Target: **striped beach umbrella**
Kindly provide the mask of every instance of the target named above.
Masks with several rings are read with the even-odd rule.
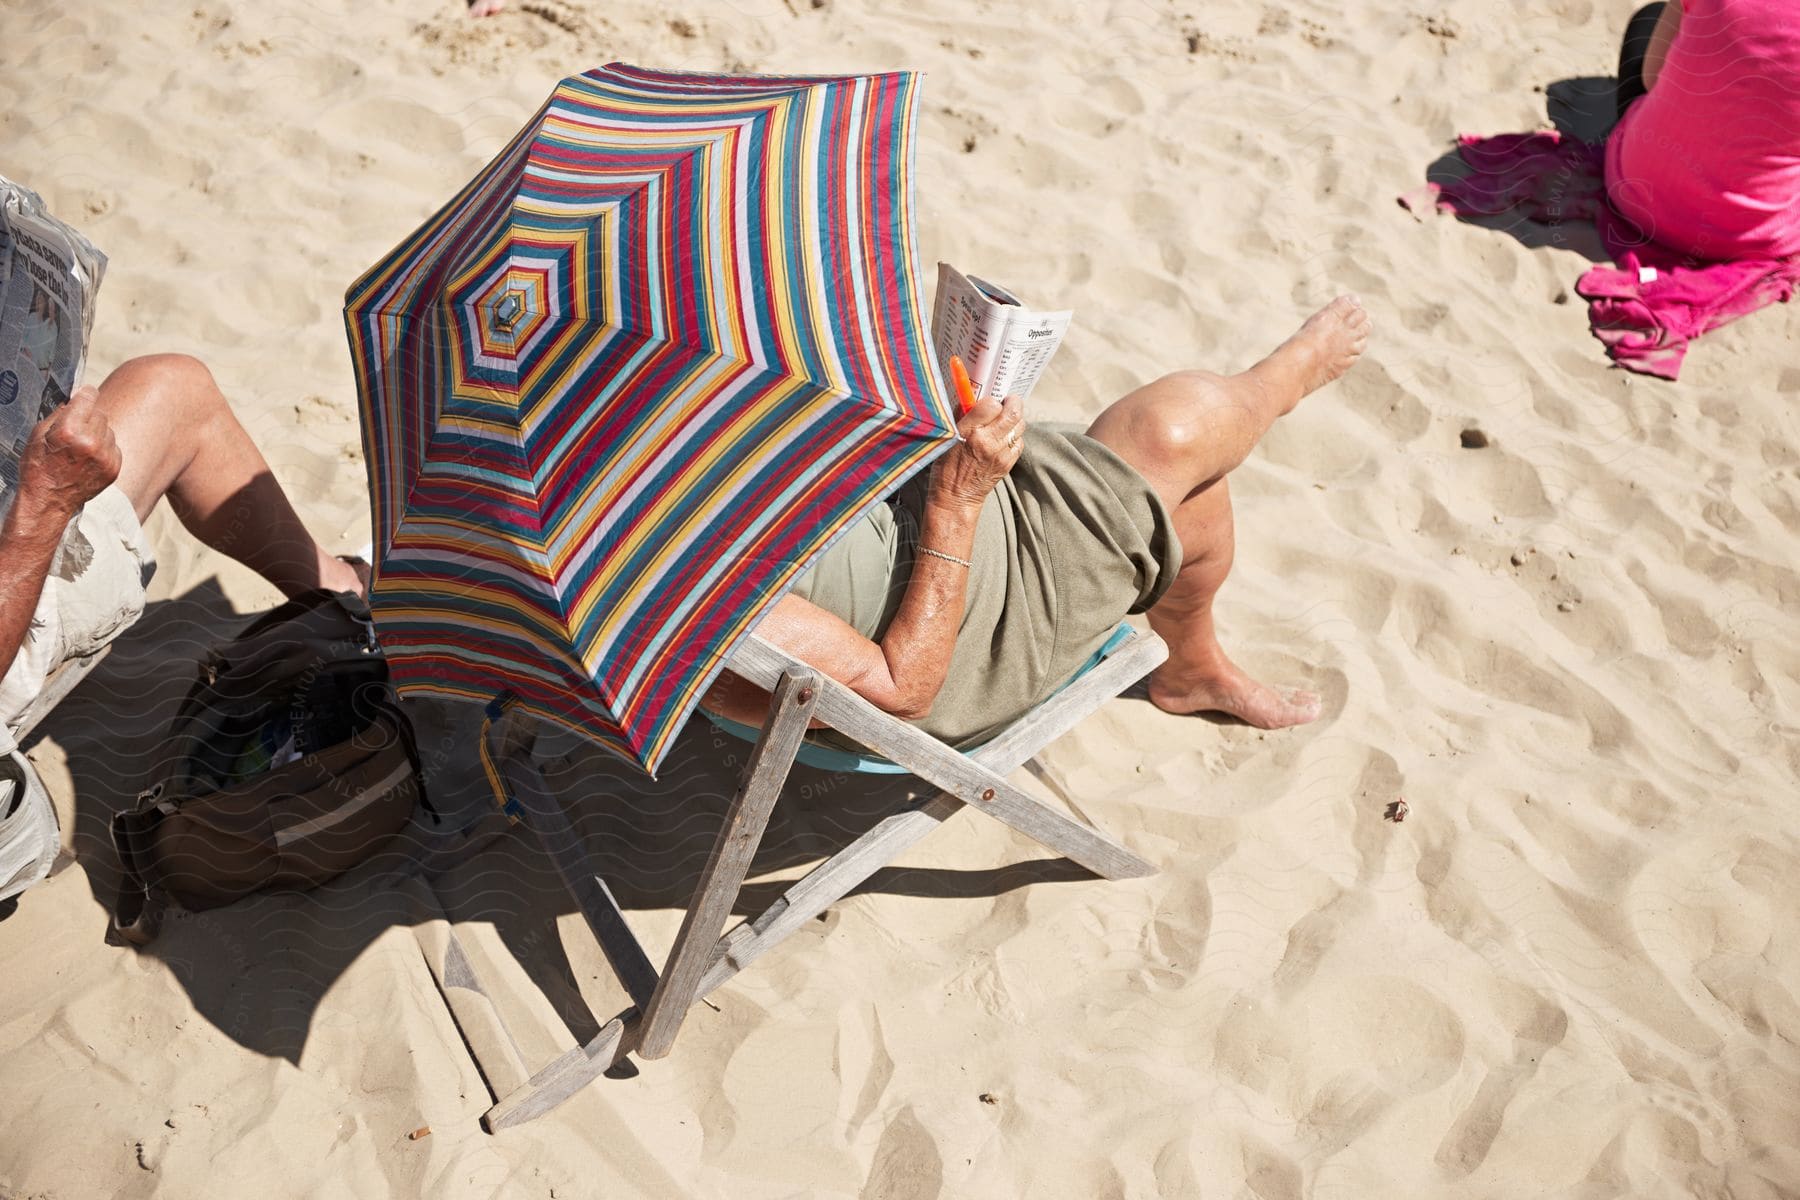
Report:
[[[916,76],[738,77],[665,73],[615,64],[564,80],[537,114],[463,190],[348,289],[345,316],[361,399],[376,551],[372,604],[381,641],[401,690],[486,701],[510,692],[519,704],[654,769],[729,651],[831,539],[951,443],[954,415],[928,345],[919,292],[910,174],[916,114]]]

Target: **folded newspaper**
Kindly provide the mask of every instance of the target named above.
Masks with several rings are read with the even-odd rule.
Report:
[[[38,194],[0,175],[0,517],[10,508],[18,477],[20,454],[36,423],[67,401],[78,385],[106,258],[84,236],[49,213]]]
[[[1063,339],[1072,319],[1071,311],[1039,312],[1029,309],[1008,290],[963,273],[941,262],[933,318],[933,342],[947,377],[952,354],[961,358],[978,397],[1015,395],[1026,400]]]

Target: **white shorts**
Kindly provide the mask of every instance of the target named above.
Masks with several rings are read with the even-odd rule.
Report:
[[[155,559],[129,499],[115,486],[110,486],[86,503],[70,526],[46,580],[29,632],[0,684],[0,753],[15,749],[18,729],[53,673],[66,662],[92,654],[108,644],[143,614],[147,585],[155,570]]]

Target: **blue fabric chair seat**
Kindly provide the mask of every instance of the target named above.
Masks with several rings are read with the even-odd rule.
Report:
[[[799,762],[822,771],[885,775],[908,774],[907,769],[882,756],[852,751],[807,740],[802,742],[796,757]],[[1123,622],[1080,669],[1056,690],[1062,690],[1094,668],[1131,636],[1132,628]],[[706,716],[717,729],[753,744],[760,735],[760,729],[708,712]],[[967,754],[979,748],[980,743],[962,748],[961,752]]]

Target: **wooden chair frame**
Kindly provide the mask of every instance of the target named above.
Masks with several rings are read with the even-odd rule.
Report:
[[[547,850],[633,1005],[610,1019],[587,1044],[571,1048],[502,1096],[482,1118],[489,1132],[523,1123],[554,1108],[630,1053],[652,1060],[667,1054],[688,1009],[966,806],[984,812],[1108,880],[1154,874],[1152,866],[1110,837],[1051,808],[1009,783],[1005,776],[1167,658],[1167,646],[1153,633],[1135,632],[1093,668],[977,750],[963,755],[752,634],[734,653],[728,669],[772,693],[773,701],[664,968],[656,971],[606,885],[589,863],[570,818],[531,759],[530,719],[514,709],[491,730],[492,749],[509,793]],[[816,718],[911,771],[941,791],[881,820],[850,845],[797,880],[763,914],[723,930],[809,723]],[[452,988],[483,991],[453,934],[434,970],[455,1016]]]

